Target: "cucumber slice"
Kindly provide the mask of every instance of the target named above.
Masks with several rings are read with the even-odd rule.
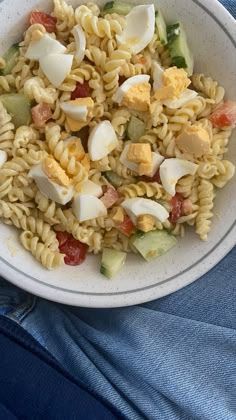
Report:
[[[159,229],[155,231],[151,231],[146,233],[140,232],[136,233],[131,239],[131,243],[136,249],[143,257],[146,261],[150,261],[164,254],[177,244],[177,240],[175,237],[164,230],[160,231]]]
[[[22,94],[11,93],[9,94],[5,94],[0,96],[0,100],[3,104],[7,111],[12,117],[12,121],[15,126],[15,128],[17,128],[23,125],[29,125],[31,121],[31,105],[27,98]]]
[[[104,174],[106,178],[113,186],[117,188],[121,186],[123,182],[123,178],[119,176],[119,175],[112,171],[106,171],[108,172],[104,172],[106,173]]]
[[[129,139],[133,141],[135,141],[139,139],[145,132],[145,123],[141,120],[138,118],[134,116],[132,116],[129,122],[127,129],[127,134]]]
[[[103,275],[110,279],[116,275],[120,270],[124,264],[126,259],[127,254],[124,252],[119,251],[107,248],[104,248],[103,251],[101,264],[100,271]]]
[[[6,64],[5,68],[0,72],[1,75],[5,76],[11,73],[12,70],[16,63],[17,58],[19,54],[19,46],[18,44],[14,44],[9,48],[3,56],[4,60],[5,60]]]
[[[132,7],[130,4],[124,2],[116,1],[112,1],[107,3],[106,3],[103,9],[103,14],[107,14],[116,13],[120,15],[126,15],[131,11]]]
[[[178,22],[174,24],[167,27],[168,46],[172,60],[172,64],[180,68],[185,68],[187,71],[189,76],[193,75],[194,60],[187,41],[187,37],[184,29],[181,23]]]
[[[156,26],[159,37],[162,44],[165,45],[168,43],[167,34],[167,29],[166,24],[162,13],[159,9],[155,14],[155,18]]]

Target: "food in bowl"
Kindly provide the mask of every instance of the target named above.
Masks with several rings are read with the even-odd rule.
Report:
[[[55,0],[52,15],[34,9],[29,17],[29,26],[21,42],[11,47],[0,60],[1,71],[0,118],[0,221],[20,229],[20,242],[45,268],[52,269],[64,264],[79,265],[85,260],[87,252],[97,253],[102,252],[101,271],[107,277],[113,277],[122,267],[129,252],[139,253],[147,262],[176,246],[178,236],[183,236],[186,227],[193,225],[201,240],[207,240],[211,225],[215,194],[233,177],[235,170],[234,164],[224,158],[232,131],[236,123],[236,103],[224,99],[224,88],[210,77],[194,73],[194,59],[182,24],[178,22],[166,22],[160,10],[155,11],[152,4],[135,6],[115,1],[107,3],[101,11],[96,4],[90,3],[73,8],[62,0]]]

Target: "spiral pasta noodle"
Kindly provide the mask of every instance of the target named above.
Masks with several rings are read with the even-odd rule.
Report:
[[[197,214],[196,221],[196,232],[200,237],[204,241],[206,241],[211,225],[211,220],[213,216],[212,210],[214,205],[214,188],[211,182],[206,180],[201,180],[198,189],[199,203],[199,210]]]

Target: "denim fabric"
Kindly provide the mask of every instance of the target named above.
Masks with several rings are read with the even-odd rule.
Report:
[[[182,420],[236,420],[236,283],[236,247],[222,262],[195,283],[167,297],[145,304],[134,307],[110,310],[96,310],[68,307],[37,298],[15,287],[4,281],[0,281],[0,313],[16,322],[35,338],[69,373],[83,382],[97,395],[109,400],[127,419]],[[226,0],[221,2],[236,16],[236,0]]]

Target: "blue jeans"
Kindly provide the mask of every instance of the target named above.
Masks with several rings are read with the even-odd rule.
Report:
[[[128,419],[188,420],[192,419],[221,420],[236,420],[236,283],[235,279],[236,263],[236,247],[216,268],[195,283],[167,297],[139,306],[126,308],[99,310],[68,307],[37,298],[2,280],[0,290],[0,312],[18,323],[49,351],[69,373],[86,383],[95,393],[108,399]]]

